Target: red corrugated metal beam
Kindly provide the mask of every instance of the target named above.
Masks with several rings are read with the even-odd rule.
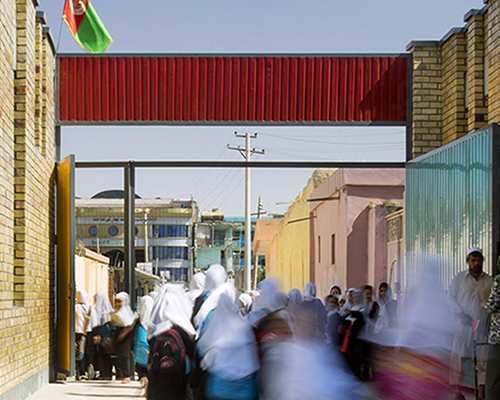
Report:
[[[290,123],[383,123],[404,125],[407,121],[408,75],[408,57],[404,56],[294,56],[103,56],[85,56],[63,55],[58,57],[58,99],[59,123],[166,123]]]

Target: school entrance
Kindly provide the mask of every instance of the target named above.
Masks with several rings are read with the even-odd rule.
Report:
[[[134,287],[135,255],[135,172],[137,168],[336,168],[404,167],[405,163],[322,162],[182,161],[106,161],[94,162],[76,161],[73,154],[61,160],[60,146],[63,136],[62,127],[71,125],[90,126],[172,125],[267,126],[398,126],[406,128],[406,158],[411,159],[411,56],[407,54],[353,54],[345,55],[323,54],[252,55],[248,54],[154,55],[136,54],[95,56],[60,54],[57,58],[56,107],[57,183],[57,359],[59,371],[73,376],[75,359],[73,344],[75,340],[74,323],[75,296],[74,265],[76,227],[75,222],[75,168],[121,168],[124,174],[125,286],[132,295]]]

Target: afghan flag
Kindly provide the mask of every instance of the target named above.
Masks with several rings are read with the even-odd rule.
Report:
[[[65,0],[63,18],[68,25],[70,30],[76,41],[83,49],[91,53],[103,53],[112,41],[112,38],[95,11],[89,0]]]

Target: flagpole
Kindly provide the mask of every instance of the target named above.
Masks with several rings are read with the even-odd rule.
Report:
[[[61,36],[62,32],[62,28],[64,19],[63,20],[64,10],[66,0],[63,3],[63,9],[61,13],[61,19],[59,31],[58,36],[58,40],[56,48],[56,53],[58,52],[60,44]]]

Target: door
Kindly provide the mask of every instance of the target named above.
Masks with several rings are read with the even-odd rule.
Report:
[[[70,155],[57,163],[56,198],[57,219],[56,264],[56,313],[57,367],[58,371],[67,375],[75,375],[75,291],[74,262],[76,229],[75,212],[75,155]]]

